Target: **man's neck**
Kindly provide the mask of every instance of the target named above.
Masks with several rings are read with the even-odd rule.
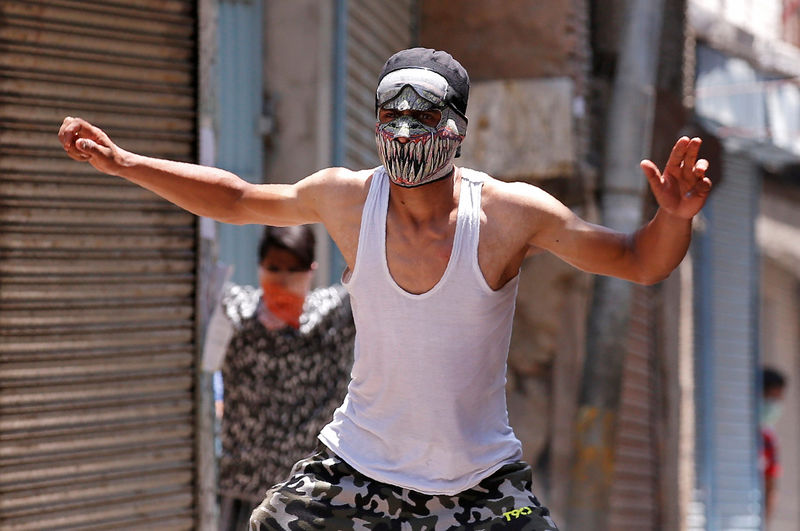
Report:
[[[401,219],[417,226],[429,224],[448,216],[457,204],[456,189],[460,175],[459,169],[455,168],[448,176],[433,182],[414,187],[403,187],[390,182],[389,208]]]

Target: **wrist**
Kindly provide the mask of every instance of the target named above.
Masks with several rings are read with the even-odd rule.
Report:
[[[130,175],[133,170],[141,163],[142,156],[136,154],[117,147],[114,152],[112,159],[114,165],[113,170],[113,174],[123,178]]]
[[[677,224],[682,222],[691,225],[694,215],[687,217],[671,211],[663,207],[659,207],[659,208],[655,216],[663,219],[663,220],[673,224]]]

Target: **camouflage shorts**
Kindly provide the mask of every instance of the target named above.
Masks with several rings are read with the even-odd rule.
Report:
[[[356,471],[323,445],[312,455],[296,464],[288,480],[269,489],[262,504],[253,511],[250,522],[250,530],[365,530],[386,531],[493,530],[558,531],[548,512],[531,492],[531,469],[524,461],[507,464],[472,488],[453,496],[424,494],[373,480]]]

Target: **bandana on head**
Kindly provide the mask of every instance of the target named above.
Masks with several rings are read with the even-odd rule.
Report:
[[[376,141],[379,157],[393,183],[406,187],[413,187],[432,182],[447,176],[453,170],[453,162],[466,132],[467,122],[462,113],[446,103],[449,86],[443,76],[429,70],[410,68],[391,72],[381,80],[376,93],[377,103],[380,109],[403,111],[409,110],[420,111],[437,110],[442,114],[437,126],[428,126],[409,115],[402,115],[387,123],[376,123]],[[397,138],[407,138],[403,144]]]

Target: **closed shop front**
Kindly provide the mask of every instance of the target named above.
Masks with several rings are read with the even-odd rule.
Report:
[[[756,530],[762,528],[758,469],[758,446],[756,408],[758,321],[758,267],[755,228],[761,182],[757,163],[733,141],[726,141],[721,170],[723,176],[703,211],[705,227],[692,245],[695,250],[695,335],[696,471],[696,483],[689,515],[688,530]]]
[[[0,5],[0,529],[121,529],[130,528],[187,529],[195,526],[195,341],[196,233],[194,216],[121,179],[106,176],[66,157],[55,136],[64,115],[81,116],[103,127],[120,146],[148,155],[192,161],[196,150],[196,6],[190,0],[134,0],[118,2],[4,0]]]

